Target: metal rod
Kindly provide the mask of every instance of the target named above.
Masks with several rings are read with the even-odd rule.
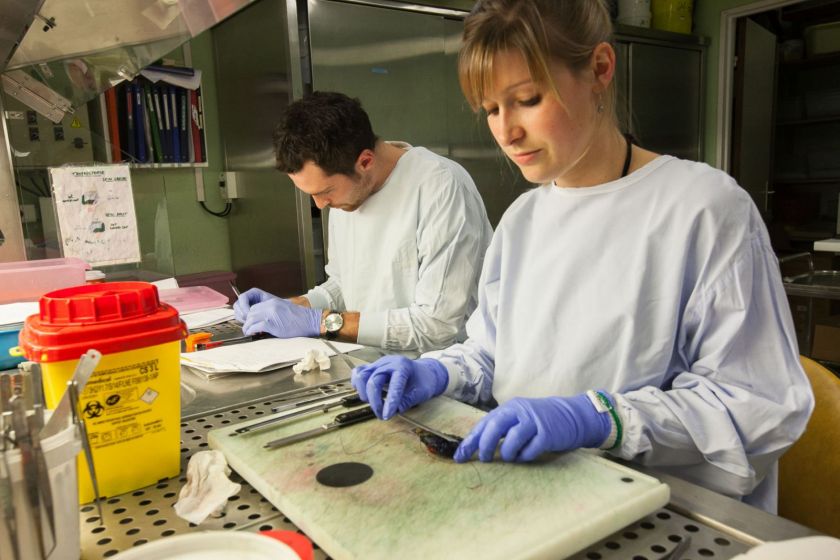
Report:
[[[322,338],[321,341],[325,343],[328,347],[331,350],[338,356],[342,358],[347,365],[351,371],[356,367],[347,355],[346,353],[339,351],[337,347],[330,341],[328,339]]]

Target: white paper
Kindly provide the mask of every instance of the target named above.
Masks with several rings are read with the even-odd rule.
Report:
[[[179,288],[178,281],[174,278],[168,278],[161,280],[154,281],[151,283],[158,287],[159,290],[164,289],[174,289]]]
[[[190,90],[195,90],[199,88],[201,84],[202,71],[199,69],[194,69],[194,75],[184,75],[171,72],[152,70],[148,69],[141,70],[140,74],[149,80],[154,83],[161,81],[172,85]]]
[[[129,167],[125,165],[104,165],[99,166],[59,167],[49,169],[53,191],[53,196],[59,228],[59,235],[64,257],[79,257],[93,266],[140,262],[140,249]]]
[[[294,364],[304,358],[308,350],[320,350],[329,356],[336,354],[320,340],[311,338],[291,338],[287,339],[269,338],[245,343],[231,344],[203,351],[180,354],[182,364],[192,369],[211,374],[218,373],[263,372]],[[340,352],[347,352],[363,348],[363,345],[348,343],[332,342]]]
[[[225,322],[234,319],[234,311],[230,307],[221,308],[182,314],[180,316],[190,330],[211,326]]]
[[[0,305],[0,327],[23,323],[28,316],[39,313],[39,303],[37,302],[23,302]]]

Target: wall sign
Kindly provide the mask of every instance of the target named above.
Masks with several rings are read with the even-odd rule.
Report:
[[[78,257],[95,266],[140,262],[141,257],[130,173],[128,165],[102,165],[98,166],[80,166],[49,168],[59,232],[59,238],[65,257]]]

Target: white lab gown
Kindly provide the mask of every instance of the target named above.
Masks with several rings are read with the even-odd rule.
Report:
[[[421,147],[411,147],[400,159],[382,187],[353,212],[332,209],[329,216],[328,280],[305,294],[313,308],[360,311],[358,342],[395,351],[425,351],[442,348],[465,339],[464,324],[477,305],[477,285],[485,252],[493,234],[482,200],[469,174],[458,164]]]
[[[614,455],[663,469],[688,480],[774,512],[776,508],[776,459],[802,434],[813,406],[812,392],[800,364],[789,308],[764,224],[749,196],[727,175],[704,164],[662,156],[623,179],[588,188],[539,187],[519,198],[503,216],[486,257],[479,288],[479,306],[467,323],[468,341],[426,356],[440,358],[450,371],[448,394],[469,403],[503,403],[514,397],[572,396],[590,389],[603,389],[614,395],[624,428],[624,439]]]

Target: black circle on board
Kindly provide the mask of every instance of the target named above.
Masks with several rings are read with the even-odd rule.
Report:
[[[373,476],[373,469],[367,464],[352,462],[332,464],[320,470],[316,475],[316,480],[323,485],[333,487],[347,487],[363,483]]]

